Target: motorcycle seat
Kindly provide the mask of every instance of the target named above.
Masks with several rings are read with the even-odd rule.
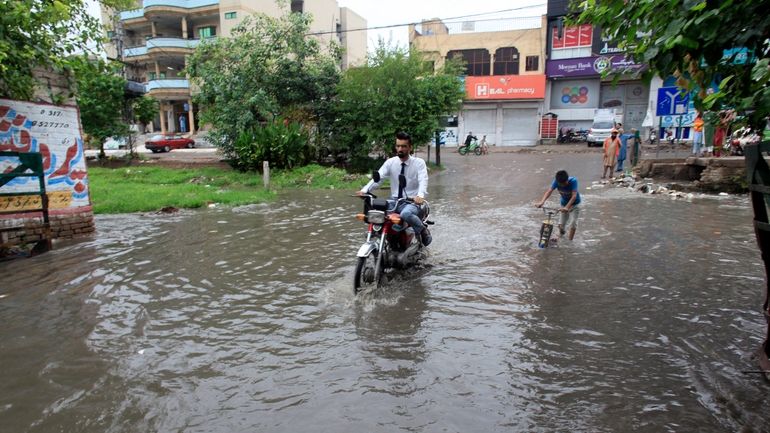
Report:
[[[372,199],[371,202],[372,209],[377,210],[383,211],[387,211],[388,207],[388,203],[386,199]]]

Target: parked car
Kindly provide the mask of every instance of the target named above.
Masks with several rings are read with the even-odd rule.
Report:
[[[180,135],[155,135],[145,142],[145,147],[154,153],[161,152],[168,152],[172,149],[189,148],[195,147],[195,143],[192,139],[183,137]]]

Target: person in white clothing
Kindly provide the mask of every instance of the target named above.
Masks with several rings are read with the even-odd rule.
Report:
[[[397,132],[396,137],[396,151],[397,155],[386,160],[379,170],[380,182],[369,181],[357,194],[362,195],[368,193],[379,185],[386,178],[390,179],[391,193],[391,199],[395,200],[399,198],[412,198],[414,203],[403,201],[399,202],[396,210],[404,221],[408,223],[422,242],[424,246],[428,246],[432,241],[432,236],[421,220],[419,205],[423,203],[427,194],[428,182],[428,172],[425,160],[411,155],[412,147],[412,141],[410,135],[405,132]],[[406,186],[404,190],[400,191],[398,178],[400,174],[404,174],[406,178]]]

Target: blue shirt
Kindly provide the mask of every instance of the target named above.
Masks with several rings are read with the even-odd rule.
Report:
[[[561,197],[561,201],[560,202],[561,206],[565,206],[571,198],[573,191],[578,191],[578,180],[574,177],[569,177],[566,185],[562,187],[555,179],[552,183],[551,188],[556,190],[560,193]],[[580,194],[578,192],[573,206],[580,204],[581,200]]]

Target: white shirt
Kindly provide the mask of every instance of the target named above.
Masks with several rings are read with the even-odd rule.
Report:
[[[404,192],[405,197],[412,198],[417,196],[425,198],[427,194],[428,182],[428,176],[427,167],[424,160],[410,155],[409,159],[405,161],[406,165],[404,171],[407,183]],[[402,161],[398,156],[394,156],[385,161],[381,168],[378,170],[381,178],[380,182],[375,182],[371,179],[360,191],[366,194],[373,189],[379,187],[380,183],[386,178],[390,179],[391,197],[398,197],[399,185],[398,179],[401,172],[401,167]]]

